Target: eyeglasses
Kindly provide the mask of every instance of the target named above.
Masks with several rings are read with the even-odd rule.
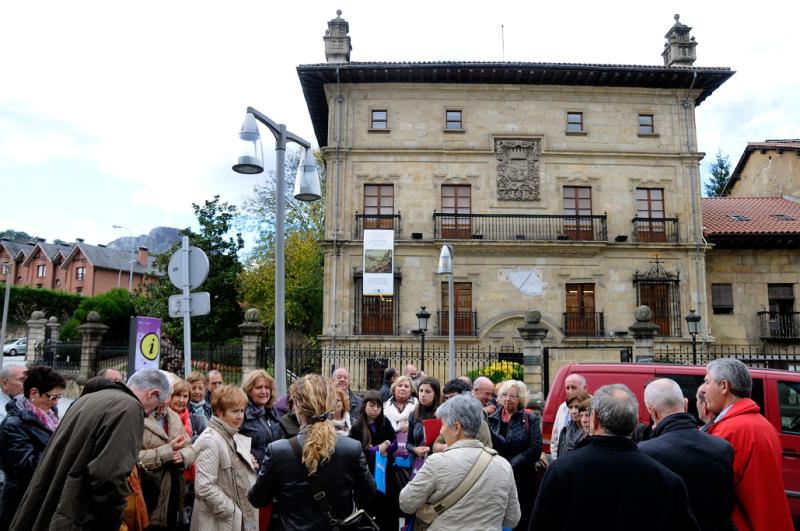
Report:
[[[503,397],[515,399],[517,399],[520,397],[517,395],[510,394],[508,393],[502,393],[501,396]]]
[[[52,395],[48,393],[43,393],[45,397],[47,397],[49,400],[54,402],[57,401],[63,397],[63,394]]]

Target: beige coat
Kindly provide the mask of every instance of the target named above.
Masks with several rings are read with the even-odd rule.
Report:
[[[163,430],[163,422],[157,420],[152,416],[145,417],[144,426],[144,432],[142,449],[139,453],[139,462],[146,472],[160,480],[161,489],[157,506],[149,516],[151,526],[167,526],[169,495],[172,489],[178,489],[181,494],[180,499],[182,505],[184,483],[182,474],[178,474],[179,482],[176,486],[172,484],[171,475],[167,471],[168,467],[176,466],[173,459],[173,452],[170,442],[180,434],[186,435],[183,423],[179,416],[168,407],[167,414],[168,433]],[[195,451],[191,444],[191,438],[187,436],[186,442],[179,451],[183,459],[183,463],[177,465],[177,469],[182,471],[189,467],[195,460]]]
[[[510,464],[499,455],[495,455],[486,470],[469,491],[457,502],[437,517],[429,527],[429,531],[497,530],[503,527],[515,527],[521,516],[513,473]],[[457,488],[479,456],[483,446],[479,441],[464,439],[456,442],[443,452],[430,455],[421,469],[399,494],[399,509],[408,514],[412,514],[425,503],[436,503]]]
[[[258,529],[258,512],[250,503],[247,498],[248,491],[255,482],[256,476],[250,453],[250,438],[242,435],[214,415],[209,422],[209,426],[197,439],[193,445],[197,453],[196,465],[195,492],[196,496],[191,525],[191,531],[254,531]]]

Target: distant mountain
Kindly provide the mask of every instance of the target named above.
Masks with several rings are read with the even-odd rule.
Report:
[[[109,248],[125,250],[129,250],[133,247],[137,249],[140,245],[148,248],[151,255],[162,253],[171,249],[175,242],[179,242],[181,238],[180,229],[169,227],[157,227],[151,230],[149,234],[143,234],[133,238],[127,236],[118,238],[108,243]]]

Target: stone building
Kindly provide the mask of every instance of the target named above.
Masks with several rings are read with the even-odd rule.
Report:
[[[787,139],[785,140],[767,140],[763,142],[750,142],[746,147],[723,190],[723,195],[728,195],[732,197],[744,197],[791,196],[800,199],[800,139]]]
[[[518,327],[528,309],[539,310],[548,329],[548,345],[631,344],[625,335],[637,305],[651,305],[660,331],[659,342],[687,342],[684,315],[697,308],[706,326],[705,251],[701,241],[699,167],[694,112],[733,73],[729,68],[693,67],[696,44],[687,27],[677,20],[666,36],[663,66],[495,62],[352,63],[348,23],[339,16],[329,22],[325,40],[327,63],[302,65],[297,68],[317,139],[326,160],[328,176],[323,344],[416,344],[419,340],[408,333],[417,327],[416,313],[424,305],[431,313],[427,341],[447,345],[447,279],[435,274],[442,244],[453,245],[456,345],[520,351]],[[370,228],[394,231],[394,294],[375,297],[363,295],[363,233]]]

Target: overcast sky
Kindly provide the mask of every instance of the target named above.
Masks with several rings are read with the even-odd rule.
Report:
[[[791,50],[795,49],[800,1],[783,1],[741,9],[729,2],[547,2],[407,1],[402,2],[328,1],[279,2],[274,0],[217,2],[193,1],[86,2],[78,1],[6,2],[0,10],[0,229],[12,228],[47,238],[104,243],[128,233],[111,227],[118,223],[138,235],[160,225],[183,227],[196,224],[190,204],[218,195],[239,205],[258,177],[238,175],[229,169],[239,150],[237,133],[246,107],[250,104],[308,140],[315,140],[295,68],[299,64],[325,62],[322,35],[338,7],[350,24],[354,61],[502,60],[500,25],[505,26],[505,60],[660,65],[665,34],[678,12],[698,41],[696,66],[728,66],[738,72],[697,109],[699,148],[710,159],[719,147],[735,164],[748,141],[800,137],[800,71]]]

